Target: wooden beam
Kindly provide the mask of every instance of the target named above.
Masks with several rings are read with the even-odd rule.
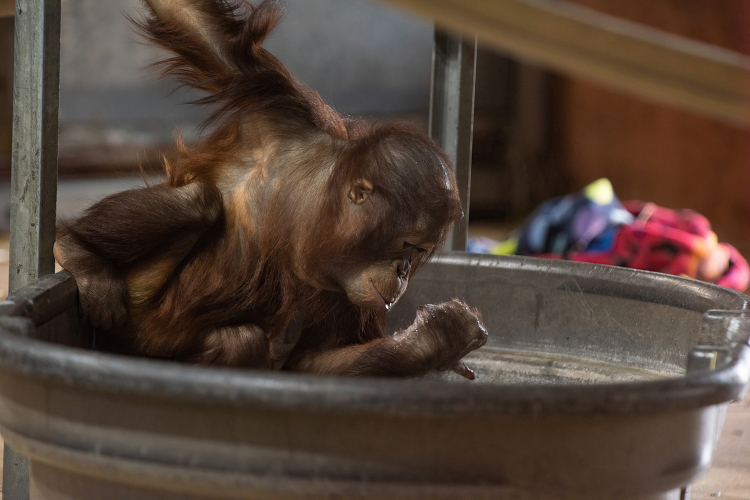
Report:
[[[737,52],[696,41],[615,17],[562,0],[386,0],[393,4],[434,19],[438,25],[456,32],[476,36],[483,42],[503,52],[550,69],[588,79],[619,90],[740,125],[750,124],[750,57]]]
[[[15,15],[15,4],[14,0],[0,0],[0,17],[11,16]]]
[[[18,290],[43,275],[55,272],[52,251],[55,235],[55,223],[57,179],[60,37],[60,0],[18,0],[15,21],[14,59],[13,114],[9,280],[9,293]],[[3,495],[6,499],[25,500],[29,498],[29,459],[6,445],[4,449]]]
[[[42,276],[54,272],[52,249],[55,237],[55,221],[57,177],[60,40],[60,0],[18,0],[18,10],[15,20],[12,160],[11,187],[10,258],[9,292],[13,292]]]

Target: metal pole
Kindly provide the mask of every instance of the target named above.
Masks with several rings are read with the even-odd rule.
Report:
[[[11,178],[10,262],[9,291],[13,292],[46,274],[54,272],[54,259],[52,253],[55,235],[55,215],[57,188],[58,122],[60,46],[60,0],[16,0],[15,11],[12,171]],[[6,500],[25,500],[29,498],[29,459],[6,446],[4,450],[3,495]]]
[[[448,237],[446,249],[464,251],[466,247],[469,215],[469,199],[471,172],[476,54],[476,38],[468,39],[448,34],[436,28],[433,54],[430,117],[430,134],[444,150],[452,162],[456,176],[464,213],[464,217],[455,223]]]

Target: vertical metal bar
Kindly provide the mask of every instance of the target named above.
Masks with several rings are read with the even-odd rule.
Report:
[[[60,0],[16,0],[15,13],[12,171],[11,176],[11,202],[9,291],[15,291],[41,276],[54,272],[54,259],[52,253],[55,235],[55,213],[57,190],[58,125],[60,42]],[[3,495],[6,500],[25,500],[29,498],[29,460],[6,445],[4,450]]]
[[[475,38],[469,40],[445,33],[436,28],[432,67],[431,104],[430,111],[430,134],[444,150],[452,162],[456,176],[464,213],[464,217],[455,223],[449,235],[446,248],[450,250],[466,250],[469,212],[474,103],[475,74],[477,46]]]

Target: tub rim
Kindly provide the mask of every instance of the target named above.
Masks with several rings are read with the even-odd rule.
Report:
[[[45,315],[59,314],[77,300],[77,290],[72,275],[63,271],[45,277],[12,295],[0,305],[0,371],[13,372],[47,382],[106,392],[199,403],[313,412],[358,413],[399,416],[458,416],[482,414],[532,415],[629,414],[690,410],[728,402],[742,397],[750,381],[750,347],[746,337],[729,345],[729,363],[715,370],[662,380],[586,385],[498,385],[460,384],[431,380],[407,380],[341,377],[227,368],[213,368],[122,356],[45,342],[31,337],[34,326],[43,323]],[[690,279],[608,266],[523,257],[489,256],[449,253],[436,259],[438,265],[474,265],[547,272],[572,279],[582,292],[613,294],[612,290],[595,290],[602,280],[619,283],[625,296],[652,302],[661,297],[674,307],[689,309],[711,301],[728,306],[727,310],[745,310],[750,298],[739,292]],[[653,295],[655,290],[677,291],[676,296]]]

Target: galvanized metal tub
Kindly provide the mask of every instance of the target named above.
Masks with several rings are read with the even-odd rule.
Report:
[[[466,361],[478,370],[479,380],[396,380],[362,379],[199,367],[102,353],[91,350],[93,333],[79,324],[76,285],[66,272],[47,277],[0,303],[0,432],[9,444],[31,458],[32,499],[106,499],[305,498],[637,499],[680,498],[680,490],[709,466],[727,402],[740,398],[750,379],[749,319],[744,311],[748,298],[743,294],[691,280],[617,268],[526,258],[448,254],[421,271],[392,313],[393,327],[411,323],[416,305],[460,297],[481,310],[492,339]]]

